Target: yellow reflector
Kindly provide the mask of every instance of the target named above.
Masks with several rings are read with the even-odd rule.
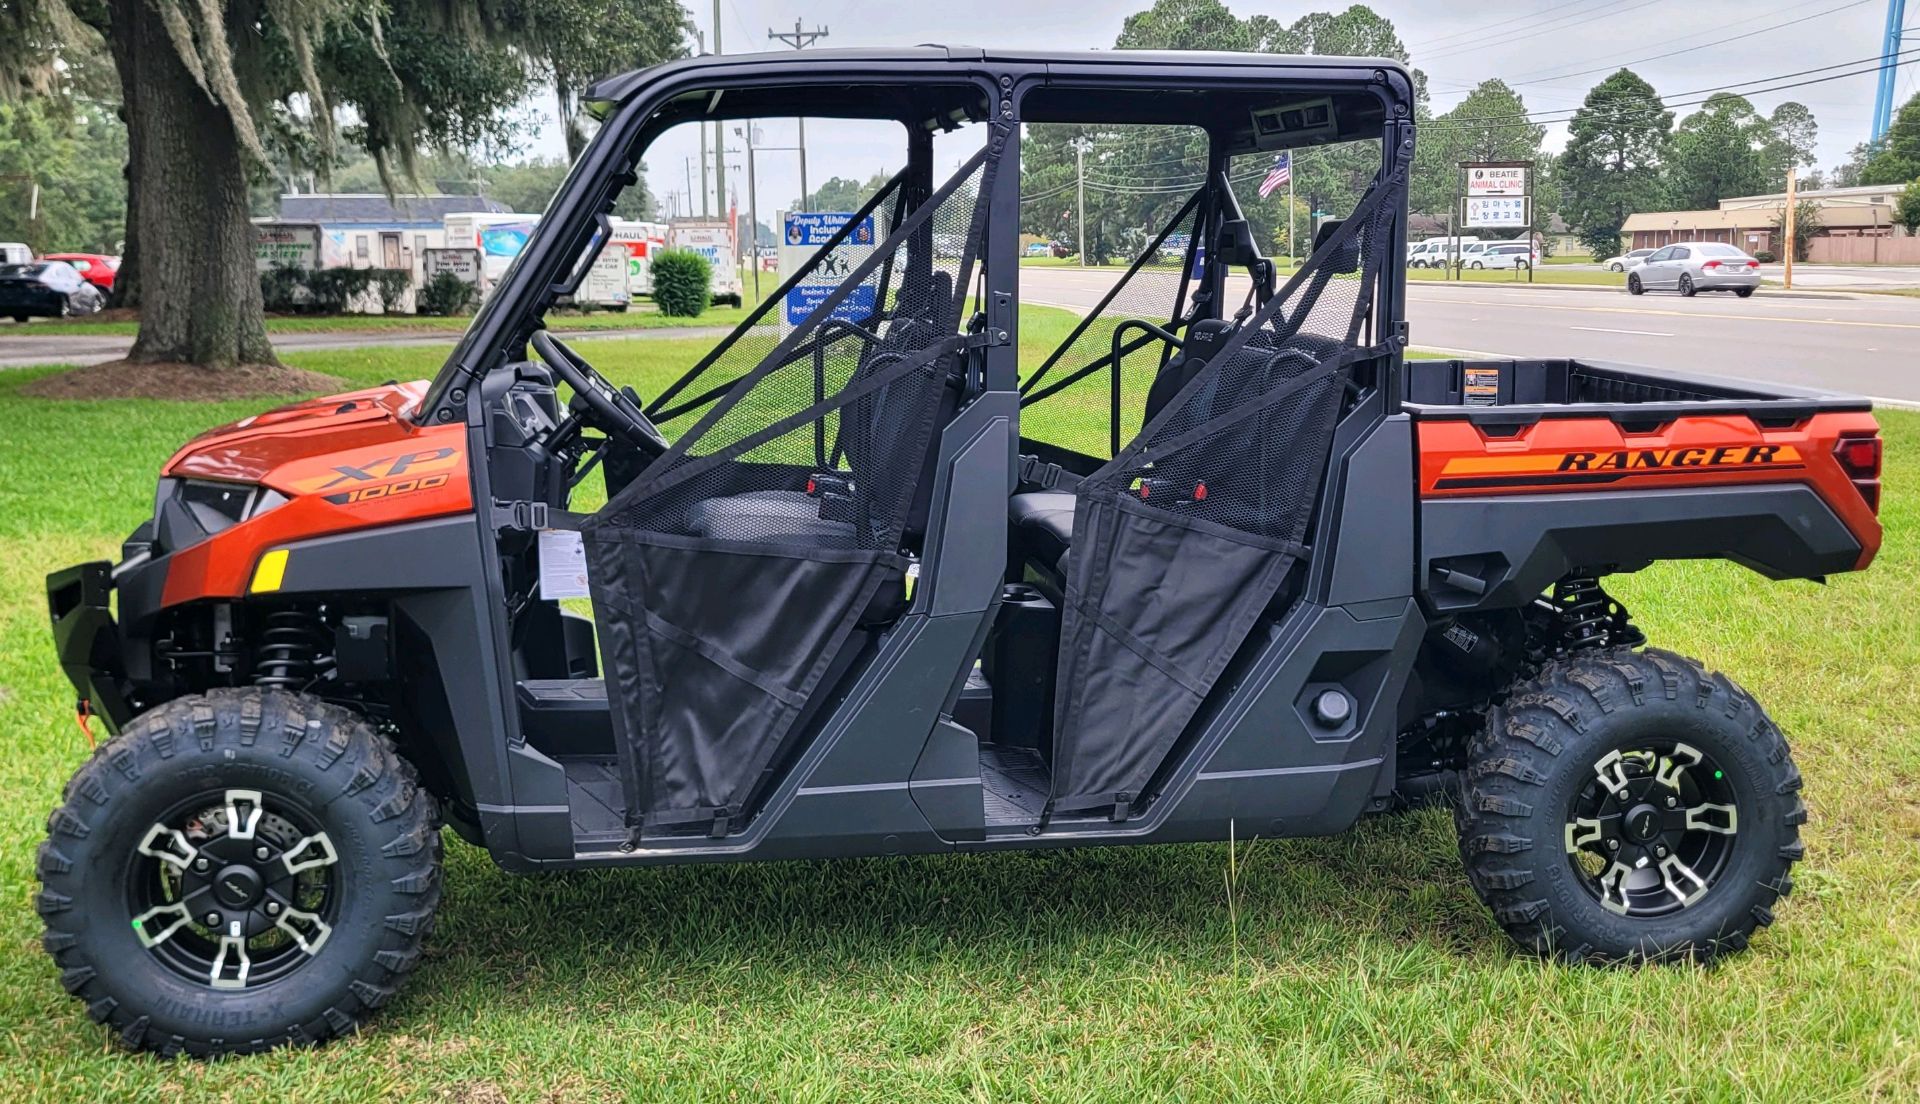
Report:
[[[275,549],[264,554],[260,560],[253,575],[250,587],[251,592],[268,592],[277,591],[282,585],[289,553],[287,549]]]

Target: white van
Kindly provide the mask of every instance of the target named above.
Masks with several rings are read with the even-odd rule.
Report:
[[[26,244],[15,242],[0,242],[0,264],[24,264],[31,263],[34,258],[33,252]]]
[[[716,302],[737,306],[742,304],[742,288],[732,234],[726,218],[683,218],[670,221],[667,246],[672,249],[685,249],[702,254],[709,262],[711,270],[711,298]]]
[[[1480,243],[1478,236],[1463,236],[1456,238],[1441,236],[1428,239],[1409,252],[1408,263],[1411,268],[1446,268],[1450,247],[1458,247],[1454,255],[1456,260],[1465,254],[1468,247]]]

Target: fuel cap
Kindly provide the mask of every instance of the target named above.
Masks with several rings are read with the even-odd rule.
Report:
[[[1352,703],[1344,692],[1334,689],[1329,689],[1319,693],[1314,702],[1314,716],[1319,723],[1329,728],[1336,728],[1346,723],[1352,715]]]

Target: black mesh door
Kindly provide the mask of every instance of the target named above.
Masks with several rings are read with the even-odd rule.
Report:
[[[1272,603],[1297,559],[1322,478],[1350,364],[1385,350],[1359,347],[1379,271],[1389,247],[1397,186],[1382,182],[1274,297],[1248,320],[1112,461],[1079,483],[1063,615],[1055,722],[1054,809],[1064,811],[1126,806],[1136,801],[1260,616]]]
[[[965,371],[961,311],[982,240],[993,161],[984,150],[913,211],[890,220],[893,230],[753,367],[728,371],[725,353],[699,369],[720,381],[703,416],[583,527],[631,825],[651,831],[700,822],[721,831],[741,817],[761,776],[788,739],[806,703],[859,623],[883,620],[903,606],[904,542],[941,420],[951,415]]]

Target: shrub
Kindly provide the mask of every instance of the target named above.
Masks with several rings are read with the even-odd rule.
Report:
[[[292,313],[303,309],[305,303],[306,271],[297,267],[286,265],[276,265],[260,275],[264,310],[275,313]]]
[[[1773,263],[1777,260],[1774,252],[1763,250],[1754,254],[1755,259],[1763,263]]]
[[[370,270],[372,287],[378,296],[380,309],[387,313],[395,312],[401,305],[411,285],[412,275],[410,268],[379,268]]]
[[[709,262],[700,254],[685,250],[667,250],[653,258],[651,269],[654,301],[663,315],[679,317],[695,317],[704,312],[710,302],[711,270]]]
[[[425,315],[451,315],[464,313],[473,303],[475,287],[451,272],[440,272],[425,284],[416,297],[416,312]]]
[[[332,314],[345,312],[350,301],[358,294],[366,290],[372,279],[371,270],[346,268],[329,268],[310,271],[306,276],[306,287],[308,294],[308,309],[316,313]]]

